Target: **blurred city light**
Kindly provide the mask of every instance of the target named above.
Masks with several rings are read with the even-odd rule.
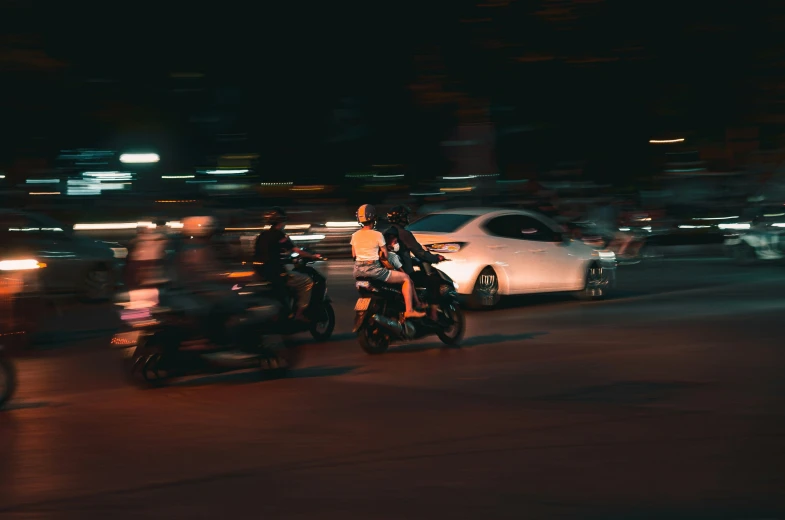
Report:
[[[649,140],[649,143],[654,144],[671,144],[684,142],[686,140],[683,138],[678,138],[676,139],[671,139],[659,140],[653,139]]]
[[[195,177],[195,175],[162,175],[161,178],[164,179],[191,179]]]
[[[115,230],[136,229],[140,227],[146,227],[152,229],[157,226],[152,222],[127,222],[125,223],[82,223],[74,224],[73,229],[76,230]]]
[[[145,164],[156,163],[160,161],[160,156],[155,153],[126,153],[121,155],[119,159],[122,163],[131,164]]]
[[[330,222],[326,222],[325,225],[326,227],[341,228],[347,228],[360,227],[359,223],[355,221],[348,221],[338,222],[332,221]]]
[[[19,260],[8,260],[0,261],[0,271],[5,271],[28,270],[37,269],[45,266],[45,264],[40,263],[34,259],[21,259]]]
[[[250,171],[247,169],[227,169],[225,170],[208,170],[204,173],[211,175],[220,175],[241,174],[247,173]]]

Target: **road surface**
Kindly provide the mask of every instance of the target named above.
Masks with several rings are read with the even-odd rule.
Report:
[[[254,372],[195,378],[164,389],[144,391],[126,386],[120,376],[117,354],[104,348],[114,318],[106,308],[62,306],[47,321],[51,334],[40,334],[45,350],[20,362],[20,395],[0,417],[0,518],[104,519],[143,518],[359,518],[368,519],[459,518],[748,519],[785,518],[785,336],[783,332],[785,269],[773,265],[742,270],[720,259],[684,260],[647,268],[636,266],[620,270],[618,297],[606,302],[582,303],[567,297],[517,298],[496,311],[469,313],[466,342],[462,349],[443,349],[436,339],[425,339],[378,356],[365,356],[349,333],[354,293],[346,264],[336,264],[330,271],[330,291],[336,301],[339,321],[334,340],[323,345],[304,344],[305,363],[286,380],[260,382]]]

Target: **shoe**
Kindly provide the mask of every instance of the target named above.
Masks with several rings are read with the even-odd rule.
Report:
[[[423,312],[419,311],[412,311],[404,313],[404,318],[422,318],[426,316],[427,315]]]

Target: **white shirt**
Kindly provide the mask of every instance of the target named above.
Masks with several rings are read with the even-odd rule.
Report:
[[[351,240],[351,245],[353,246],[357,261],[365,262],[370,261],[378,261],[380,249],[386,246],[384,236],[380,232],[375,230],[361,229],[353,234]]]

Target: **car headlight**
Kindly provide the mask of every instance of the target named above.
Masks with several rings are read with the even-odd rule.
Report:
[[[426,244],[425,248],[432,252],[439,253],[455,253],[461,250],[466,244],[457,242],[453,242],[451,243],[439,243],[427,245]]]
[[[4,260],[0,261],[0,271],[11,271],[32,270],[46,267],[46,264],[33,259],[14,259],[12,260]]]

